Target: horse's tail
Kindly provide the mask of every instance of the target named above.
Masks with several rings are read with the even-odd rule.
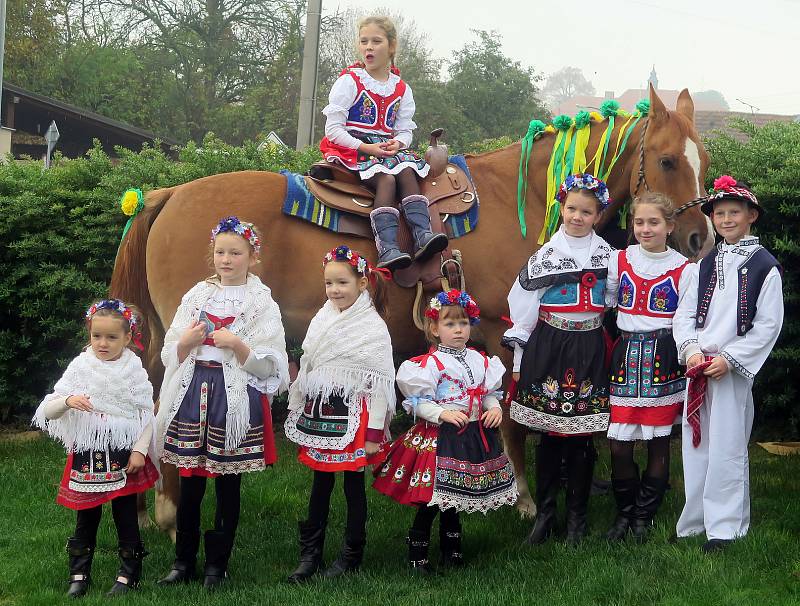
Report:
[[[163,376],[163,367],[160,361],[160,350],[163,344],[164,328],[153,304],[149,291],[146,268],[146,251],[149,232],[153,223],[174,192],[175,187],[151,191],[147,194],[144,208],[133,221],[118,251],[109,289],[109,295],[137,306],[143,315],[142,343],[144,347],[144,365],[149,374],[150,379],[157,391]]]

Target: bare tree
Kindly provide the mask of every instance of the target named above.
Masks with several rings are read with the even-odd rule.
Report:
[[[550,75],[547,79],[542,91],[548,104],[552,107],[557,106],[564,101],[577,95],[594,95],[595,91],[594,86],[585,77],[581,69],[574,67],[564,67]]]

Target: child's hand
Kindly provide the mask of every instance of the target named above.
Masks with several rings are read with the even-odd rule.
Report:
[[[395,154],[393,154],[386,151],[383,146],[385,144],[374,144],[362,143],[359,147],[359,151],[364,154],[370,155],[379,158],[384,158]]]
[[[704,362],[704,354],[698,353],[691,356],[687,361],[687,368],[692,368]]]
[[[125,470],[127,474],[134,474],[140,471],[144,467],[145,463],[145,458],[143,454],[137,451],[132,451],[129,459],[128,464]]]
[[[182,346],[189,350],[201,345],[206,336],[206,324],[201,322],[195,321],[184,331],[179,340],[179,346]]]
[[[517,382],[519,381],[520,377],[520,372],[512,372],[512,379]]]
[[[68,408],[86,412],[91,412],[93,409],[88,396],[84,395],[71,395],[67,397],[65,402]]]
[[[466,426],[469,422],[469,419],[466,414],[460,411],[452,410],[445,410],[440,413],[439,420],[442,423],[449,423],[461,428]]]
[[[490,428],[495,428],[499,426],[502,420],[502,410],[499,408],[493,408],[483,412],[481,419],[485,427]]]
[[[366,441],[365,446],[366,456],[370,456],[374,455],[379,452],[380,448],[380,444],[376,443],[377,442]]]
[[[241,339],[226,328],[221,328],[210,333],[210,338],[212,338],[216,347],[226,349],[233,349],[241,343]]]
[[[402,143],[399,140],[391,139],[379,145],[389,156],[393,156],[397,154],[403,147]]]
[[[712,360],[710,364],[705,370],[703,374],[715,379],[721,379],[729,370],[728,364],[724,358],[719,355]]]

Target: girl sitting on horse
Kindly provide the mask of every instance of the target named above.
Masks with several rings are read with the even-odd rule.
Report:
[[[358,570],[362,561],[366,539],[367,503],[364,482],[364,467],[377,462],[376,457],[389,435],[388,429],[395,407],[394,370],[391,341],[387,327],[380,314],[385,312],[386,288],[383,274],[389,270],[375,268],[361,255],[345,246],[339,246],[326,254],[323,261],[325,289],[328,300],[311,321],[304,343],[299,372],[289,394],[289,412],[285,425],[286,436],[300,446],[298,460],[314,471],[307,520],[299,523],[301,557],[299,566],[288,579],[294,582],[306,581],[320,569],[331,495],[335,484],[335,471],[343,472],[344,491],[347,502],[347,520],[344,543],[339,557],[322,575],[329,578]]]
[[[589,174],[570,175],[559,189],[558,197],[563,224],[553,237],[532,256],[515,281],[508,297],[512,326],[504,335],[503,344],[514,349],[513,378],[518,382],[510,413],[512,419],[542,433],[536,452],[536,495],[538,514],[528,541],[533,544],[543,543],[554,530],[556,518],[556,502],[560,484],[562,460],[567,461],[567,543],[576,544],[587,534],[587,510],[596,453],[592,437],[593,432],[607,431],[609,417],[608,378],[605,362],[605,340],[601,323],[605,306],[605,280],[612,247],[593,230],[609,200],[606,184]]]
[[[667,245],[668,237],[675,226],[676,211],[672,200],[663,194],[647,193],[633,201],[630,211],[634,235],[639,243],[612,255],[608,267],[607,304],[618,308],[617,323],[621,336],[614,348],[611,365],[609,442],[612,458],[612,485],[617,506],[617,516],[606,537],[612,541],[623,540],[630,530],[638,541],[645,541],[669,481],[670,439],[673,424],[679,422],[685,396],[686,382],[678,361],[678,351],[672,332],[673,319],[679,303],[687,291],[691,272],[687,271],[688,259]],[[641,477],[634,458],[634,446],[637,439],[647,442],[647,467]]]
[[[132,343],[141,347],[138,314],[121,300],[113,299],[96,302],[86,311],[86,323],[90,338],[89,347],[71,362],[61,378],[39,406],[33,420],[34,424],[62,442],[69,452],[57,498],[58,503],[78,512],[74,535],[67,542],[70,572],[68,596],[74,598],[85,595],[89,587],[97,533],[102,514],[102,504],[110,501],[118,537],[121,565],[114,584],[108,595],[123,594],[136,587],[140,580],[145,552],[138,527],[137,494],[152,488],[158,478],[158,472],[148,456],[153,436],[153,389],[139,357],[127,347]]]
[[[425,161],[407,147],[411,146],[415,105],[411,88],[401,78],[394,62],[397,45],[397,31],[391,20],[385,17],[371,16],[359,22],[358,53],[363,60],[345,68],[332,86],[328,105],[322,110],[326,118],[325,136],[319,146],[327,162],[337,162],[359,175],[360,179],[375,192],[375,208],[370,215],[379,256],[377,266],[392,271],[412,265],[412,257],[398,248],[398,232],[400,213],[396,207],[399,192],[400,206],[414,238],[414,260],[424,260],[445,249],[449,240],[443,233],[432,234],[427,198],[421,194],[418,179],[427,176],[429,167]]]
[[[160,583],[169,585],[194,579],[200,536],[201,505],[208,478],[215,478],[217,504],[214,529],[205,533],[205,587],[211,589],[225,579],[240,514],[241,473],[262,470],[276,461],[270,410],[270,397],[286,388],[288,381],[288,363],[280,311],[268,288],[251,271],[259,261],[261,239],[255,227],[232,216],[222,220],[211,232],[211,253],[215,275],[195,285],[184,297],[165,336],[162,357],[165,369],[157,418],[158,442],[163,450],[162,459],[178,468],[180,476],[180,499],[177,512],[176,558],[171,571]]]
[[[439,532],[442,565],[459,566],[464,563],[462,550],[460,512],[485,512],[516,503],[517,489],[512,467],[501,446],[496,430],[502,419],[502,411],[497,396],[506,369],[497,356],[490,357],[466,346],[473,324],[479,321],[479,307],[467,293],[455,289],[439,294],[431,300],[425,314],[425,334],[435,347],[430,353],[404,362],[397,373],[397,384],[404,397],[403,408],[420,420],[391,446],[384,464],[376,472],[375,488],[400,503],[415,507],[417,511],[408,535],[408,561],[414,571],[424,574],[431,572],[428,556],[431,529],[436,515],[441,512]]]

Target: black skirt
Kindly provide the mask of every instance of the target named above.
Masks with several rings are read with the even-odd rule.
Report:
[[[540,320],[526,345],[521,364],[521,368],[516,397],[511,406],[511,418],[535,430],[566,434],[583,434],[607,430],[609,418],[608,376],[605,363],[606,353],[605,341],[602,327],[589,330],[574,331],[562,330]]]

